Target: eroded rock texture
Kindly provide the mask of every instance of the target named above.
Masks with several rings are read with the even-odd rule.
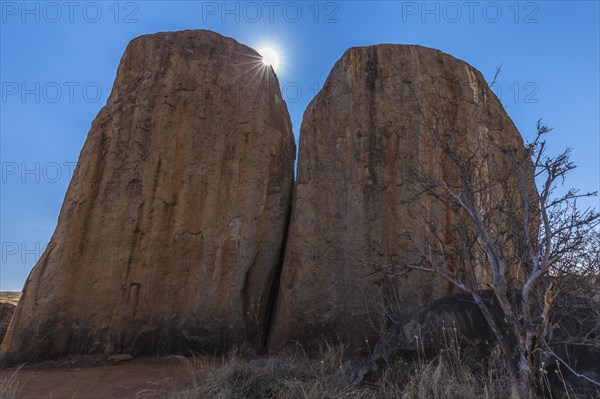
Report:
[[[429,356],[438,354],[443,349],[462,347],[468,347],[469,354],[478,355],[480,359],[489,354],[496,344],[496,339],[480,309],[470,294],[457,294],[438,299],[420,308],[413,314],[391,325],[379,341],[374,351],[374,358],[381,360],[389,359],[395,356],[416,357],[420,354]],[[500,325],[504,325],[502,311],[495,300],[493,292],[485,291],[480,293],[485,304],[496,321]],[[507,337],[511,342],[513,337]]]
[[[322,89],[309,105],[304,115],[300,133],[298,173],[277,306],[270,338],[271,348],[279,348],[295,340],[312,348],[328,340],[345,342],[352,347],[367,347],[375,341],[377,324],[383,319],[378,307],[388,302],[409,312],[437,298],[455,292],[451,284],[432,274],[416,271],[397,274],[391,281],[392,287],[382,287],[378,266],[407,264],[417,259],[414,243],[407,237],[406,230],[416,237],[434,225],[438,236],[450,241],[456,238],[455,219],[445,207],[429,198],[413,200],[420,186],[413,180],[411,171],[418,169],[429,177],[447,181],[453,178],[443,153],[433,145],[430,127],[446,132],[465,132],[464,146],[477,155],[479,149],[491,145],[524,148],[521,136],[480,73],[468,64],[437,50],[407,45],[378,45],[349,49],[333,68]],[[510,159],[499,156],[495,155],[481,161],[482,168],[473,172],[488,176],[511,169]],[[482,199],[492,204],[496,197]],[[454,259],[459,268],[461,259]]]
[[[29,277],[1,350],[4,360],[28,360],[70,353],[125,353],[136,354],[204,350],[213,353],[239,345],[262,346],[271,287],[282,244],[293,184],[295,145],[288,113],[271,68],[263,66],[257,52],[233,40],[209,31],[185,31],[142,36],[130,42],[122,58],[111,96],[92,124],[60,213],[57,228],[46,250]]]

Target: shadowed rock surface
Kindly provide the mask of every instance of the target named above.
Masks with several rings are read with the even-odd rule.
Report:
[[[295,148],[290,119],[272,69],[263,65],[256,51],[213,32],[196,30],[146,35],[131,41],[122,57],[110,98],[93,122],[61,210],[55,233],[25,284],[23,295],[0,350],[4,361],[32,360],[70,353],[128,353],[134,355],[162,352],[223,351],[234,345],[262,346],[272,284],[281,250],[293,184]]]
[[[0,343],[2,342],[7,330],[17,304],[20,298],[21,294],[20,292],[0,292]]]
[[[4,302],[0,302],[0,344],[4,338],[9,325],[15,310],[16,306],[15,304]]]
[[[381,334],[371,356],[360,362],[348,361],[337,372],[334,379],[354,386],[360,384],[373,373],[386,369],[392,359],[426,359],[440,354],[445,350],[455,354],[460,352],[462,361],[475,366],[490,353],[497,342],[482,313],[470,294],[455,294],[438,299],[420,308],[411,314],[389,323]],[[502,321],[502,313],[491,291],[479,293],[498,323]]]
[[[395,356],[415,357],[419,354],[427,356],[436,354],[445,349],[455,349],[459,346],[468,347],[468,351],[474,354],[487,354],[496,345],[496,340],[483,314],[470,294],[457,294],[441,298],[420,308],[417,312],[400,321],[391,324],[378,343],[374,352],[374,359],[388,359]],[[497,323],[502,326],[502,312],[491,292],[482,292],[482,297]]]
[[[568,366],[576,373],[583,375],[595,381],[600,381],[600,329],[600,301],[598,295],[600,288],[597,280],[592,280],[586,288],[586,296],[565,295],[555,303],[551,318],[552,322],[552,341],[550,346],[556,357],[548,352],[543,354],[543,360],[547,368],[549,378],[552,384],[553,397],[565,396],[563,379],[572,388],[579,398],[597,398],[600,388],[586,379],[576,375],[565,366],[556,356],[564,361],[568,362]]]
[[[11,303],[7,302],[0,302],[0,343],[1,343],[5,335],[15,310],[16,304]]]
[[[353,361],[346,362],[331,379],[336,382],[356,386],[375,373],[385,371],[393,359],[430,359],[445,352],[450,356],[460,356],[464,366],[476,368],[493,360],[492,351],[497,346],[497,341],[484,316],[470,294],[455,294],[435,300],[402,319],[389,323],[373,351],[373,355],[359,362]],[[600,377],[600,350],[596,344],[600,330],[596,313],[589,310],[597,308],[597,301],[589,298],[568,298],[566,302],[561,301],[556,305],[551,318],[553,340],[543,355],[549,385],[544,387],[552,391],[552,397],[566,397],[565,380],[571,394],[575,394],[577,398],[592,398],[597,396],[597,387],[589,381],[576,375],[561,363],[560,374],[557,374],[557,359],[552,352],[560,358],[567,360],[570,367],[576,372],[597,381]],[[496,323],[508,332],[509,328],[503,321],[504,315],[491,290],[478,292]],[[516,340],[508,333],[505,337],[510,345],[516,345]],[[577,302],[576,306],[568,302]]]
[[[471,151],[494,144],[520,149],[524,148],[521,136],[481,74],[468,64],[438,50],[408,45],[378,45],[349,49],[334,66],[322,89],[308,106],[303,118],[300,135],[297,179],[280,286],[270,341],[271,348],[277,349],[295,340],[313,349],[327,340],[344,342],[355,348],[375,341],[377,318],[373,304],[380,301],[378,281],[373,265],[406,264],[416,260],[414,245],[407,237],[404,231],[424,232],[428,224],[436,224],[441,237],[448,241],[456,236],[455,221],[443,206],[433,201],[411,201],[419,188],[409,173],[417,165],[434,178],[452,180],[451,169],[445,165],[448,161],[433,144],[426,123],[444,131],[466,132],[465,146]],[[424,272],[412,271],[396,278],[392,283],[398,302],[408,313],[435,299],[455,292],[450,283]],[[476,172],[488,176],[511,164],[509,158],[496,156],[482,161],[483,169]]]

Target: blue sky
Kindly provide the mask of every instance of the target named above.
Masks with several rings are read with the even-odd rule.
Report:
[[[123,51],[130,40],[142,34],[187,29],[211,29],[255,48],[270,46],[279,49],[283,64],[277,73],[291,115],[296,139],[304,109],[323,83],[335,61],[350,47],[383,43],[418,44],[439,49],[471,64],[491,80],[498,65],[503,65],[496,90],[508,113],[526,139],[532,137],[537,119],[542,118],[555,129],[550,150],[556,152],[567,146],[574,147],[573,160],[579,165],[569,184],[589,191],[598,190],[600,183],[600,82],[600,11],[598,1],[546,1],[368,2],[258,1],[254,2],[168,1],[65,1],[43,2],[1,1],[0,59],[1,105],[0,128],[1,135],[0,228],[2,250],[0,268],[0,290],[19,290],[52,234],[71,174],[93,118],[106,101]],[[586,205],[598,207],[598,198],[587,201]]]

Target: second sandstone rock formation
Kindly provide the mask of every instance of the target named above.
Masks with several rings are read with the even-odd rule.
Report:
[[[484,148],[494,141],[495,145],[523,149],[521,136],[480,73],[468,64],[438,50],[408,45],[379,45],[349,49],[333,68],[323,88],[305,110],[300,135],[297,178],[278,299],[271,335],[271,348],[280,348],[288,342],[296,341],[313,347],[327,340],[340,340],[354,347],[373,345],[381,318],[377,311],[389,299],[407,311],[455,291],[451,284],[432,274],[416,271],[401,273],[393,280],[393,298],[385,298],[378,281],[377,266],[393,264],[403,265],[416,260],[415,247],[405,234],[422,235],[434,222],[440,236],[452,241],[454,218],[440,203],[423,199],[410,201],[419,188],[411,174],[412,169],[418,167],[434,179],[453,179],[442,151],[434,145],[428,126],[434,126],[446,132],[465,132],[466,146],[472,150]],[[508,157],[482,160],[490,169],[481,173],[495,173],[495,166],[510,165]]]

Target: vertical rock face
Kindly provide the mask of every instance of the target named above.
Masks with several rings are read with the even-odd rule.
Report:
[[[438,231],[444,237],[450,237],[454,221],[441,205],[431,201],[410,201],[418,187],[408,170],[416,164],[431,177],[449,179],[443,154],[435,148],[426,127],[427,121],[447,131],[467,131],[466,142],[471,150],[491,139],[497,144],[523,148],[521,136],[480,73],[469,65],[437,50],[407,45],[379,45],[348,50],[333,68],[322,90],[309,105],[304,115],[300,133],[298,173],[278,299],[270,339],[270,346],[276,349],[294,340],[309,346],[329,339],[340,340],[354,347],[365,345],[365,339],[376,337],[372,322],[378,320],[377,308],[385,299],[380,297],[373,265],[404,264],[416,260],[414,245],[403,231],[424,232],[431,221],[439,223]],[[409,310],[454,291],[450,284],[428,273],[412,271],[396,277],[393,282],[396,295],[392,300]],[[489,160],[489,165],[506,165],[508,159]]]
[[[257,52],[230,39],[208,31],[185,31],[142,36],[132,41],[122,57],[111,96],[92,124],[60,213],[57,228],[46,250],[31,273],[1,349],[4,359],[28,360],[70,353],[150,353],[195,350],[220,351],[235,345],[262,345],[273,279],[280,256],[293,184],[295,146],[289,116],[271,68],[263,66]]]

